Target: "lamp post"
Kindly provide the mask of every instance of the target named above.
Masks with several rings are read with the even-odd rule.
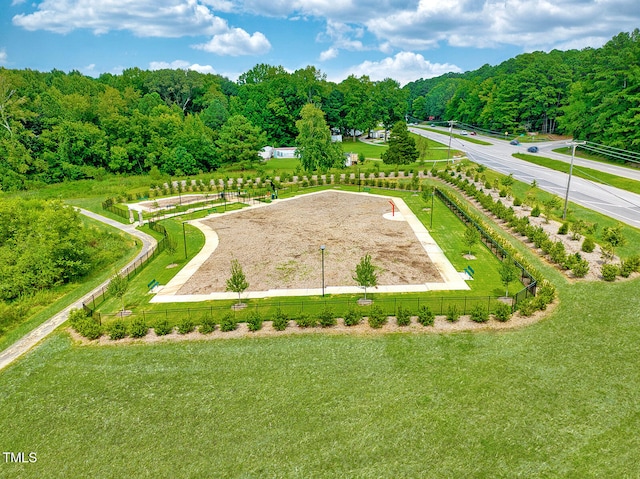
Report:
[[[433,224],[434,206],[434,202],[435,190],[435,186],[432,190],[431,197],[432,201],[431,202],[430,221],[430,230],[434,229],[433,228]]]
[[[566,192],[564,206],[562,219],[565,220],[566,218],[567,209],[569,196],[570,186],[575,155],[575,150],[578,145],[584,145],[587,141],[579,142],[572,141],[572,142],[568,144],[572,146],[572,155],[570,165],[569,175],[568,179]]]
[[[187,253],[187,246],[186,235],[185,226],[185,222],[182,222],[183,236],[184,248],[185,260],[186,260],[188,256]]]
[[[322,297],[326,296],[325,295],[325,277],[324,258],[325,246],[324,244],[320,246],[322,258]]]

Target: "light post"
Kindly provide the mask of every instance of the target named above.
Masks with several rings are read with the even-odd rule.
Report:
[[[320,246],[322,258],[322,297],[326,296],[325,295],[325,277],[324,258],[325,246],[324,244]]]
[[[185,226],[185,222],[182,222],[183,236],[184,248],[185,260],[186,260],[188,256],[187,253],[187,246],[186,235]]]
[[[435,186],[432,190],[431,197],[431,203],[430,226],[430,230],[433,230],[433,224],[434,206],[434,202],[435,190]]]
[[[572,155],[570,165],[569,175],[568,179],[566,192],[564,206],[562,219],[565,220],[566,218],[567,209],[569,196],[570,186],[575,155],[575,150],[578,145],[584,145],[587,141],[579,142],[572,141],[572,142],[568,144],[572,146]]]

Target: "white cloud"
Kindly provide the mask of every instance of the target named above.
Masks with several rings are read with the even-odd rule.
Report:
[[[202,50],[219,55],[239,56],[244,55],[255,55],[267,53],[271,48],[271,44],[265,36],[259,32],[250,35],[244,30],[237,28],[232,28],[226,33],[215,35],[208,43],[193,45],[193,48]]]
[[[339,53],[338,49],[332,47],[322,52],[321,53],[319,57],[319,61],[323,62],[326,61],[333,59],[337,57]]]
[[[149,67],[150,70],[172,69],[174,70],[178,69],[189,70],[197,71],[201,73],[208,73],[215,74],[216,72],[212,66],[208,65],[190,64],[192,63],[182,60],[176,60],[172,62],[157,61],[150,62]]]
[[[421,54],[404,51],[397,54],[393,57],[388,57],[378,62],[372,61],[366,61],[356,66],[350,68],[344,75],[344,77],[351,75],[359,76],[366,75],[373,81],[379,81],[388,78],[392,78],[398,81],[402,85],[420,78],[429,78],[441,75],[448,72],[461,72],[462,70],[455,65],[447,64],[432,63],[424,58]]]
[[[3,49],[0,49],[0,64],[4,64],[7,62],[8,56],[6,52],[5,48],[1,48]]]
[[[96,65],[93,63],[80,68],[80,71],[84,74],[88,76],[97,76],[97,73],[95,69]]]
[[[128,30],[140,37],[175,37],[221,33],[228,28],[226,21],[212,14],[210,10],[196,0],[102,0],[98,2],[93,0],[44,0],[33,13],[13,16],[13,24],[31,31],[44,30],[60,33],[67,33],[77,29],[88,29],[97,34],[103,34],[115,30]]]

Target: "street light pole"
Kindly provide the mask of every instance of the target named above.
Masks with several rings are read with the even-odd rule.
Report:
[[[435,187],[432,191],[431,196],[432,200],[430,216],[430,230],[434,229],[433,228],[433,221],[434,209],[434,205]]]
[[[326,296],[325,295],[325,276],[324,259],[325,245],[321,245],[320,250],[321,248],[322,260],[322,297]]]
[[[185,260],[186,260],[188,256],[187,253],[187,246],[186,235],[185,226],[185,222],[182,222],[183,236],[184,248]]]
[[[575,150],[578,145],[583,145],[587,142],[577,142],[573,141],[569,143],[572,147],[572,155],[570,165],[569,175],[568,179],[566,192],[564,206],[562,219],[565,220],[566,218],[567,209],[569,196],[570,186],[575,155]]]

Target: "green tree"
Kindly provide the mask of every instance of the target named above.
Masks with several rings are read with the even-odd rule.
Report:
[[[129,283],[128,278],[124,275],[118,273],[114,275],[109,283],[107,290],[108,294],[112,295],[117,298],[121,301],[122,309],[122,315],[124,315],[125,309],[124,297],[129,287]]]
[[[471,255],[471,251],[474,245],[477,244],[480,239],[480,233],[476,228],[472,227],[468,227],[465,231],[463,239],[464,244],[468,247],[468,254]]]
[[[215,142],[218,148],[218,157],[223,164],[243,162],[252,163],[259,160],[259,152],[265,145],[266,141],[266,137],[259,127],[253,126],[243,115],[235,115],[230,117],[220,130],[219,137]]]
[[[505,286],[505,296],[508,297],[509,296],[508,291],[509,285],[513,282],[518,279],[520,272],[519,270],[512,261],[508,259],[504,259],[501,264],[499,271],[500,276],[502,284]]]
[[[241,293],[245,291],[249,286],[248,282],[242,268],[237,259],[234,259],[231,263],[231,275],[226,281],[226,290],[238,293],[238,297],[239,299],[238,304],[241,304]]]
[[[372,264],[370,255],[366,254],[360,261],[355,270],[353,278],[359,286],[364,288],[364,297],[366,300],[367,288],[369,287],[373,287],[377,286],[378,277],[377,272],[378,268]]]
[[[409,164],[418,160],[419,153],[415,145],[415,141],[409,134],[406,122],[400,121],[393,126],[389,140],[389,148],[381,154],[384,163],[391,164]]]
[[[619,224],[614,227],[604,227],[602,233],[602,239],[604,243],[601,248],[605,259],[612,259],[615,255],[616,248],[625,245],[627,241],[622,231],[622,225]]]
[[[296,126],[299,132],[296,142],[297,147],[296,155],[300,160],[303,168],[307,171],[313,171],[317,169],[325,171],[333,167],[342,166],[344,160],[340,144],[331,142],[331,134],[324,117],[324,112],[314,105],[309,103],[302,108],[300,120],[296,121]]]

